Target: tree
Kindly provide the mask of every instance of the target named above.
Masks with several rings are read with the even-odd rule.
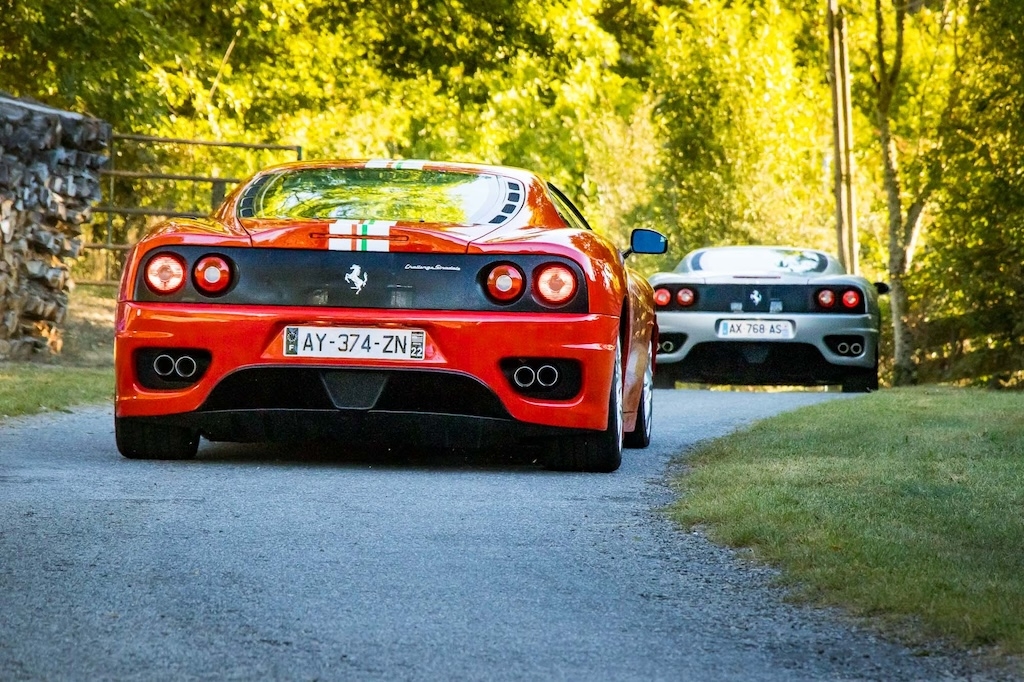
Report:
[[[835,250],[833,221],[825,162],[831,140],[828,111],[829,98],[823,70],[824,45],[813,47],[811,16],[785,9],[780,2],[733,2],[726,0],[697,0],[679,9],[659,8],[652,43],[650,89],[656,103],[655,120],[664,144],[658,163],[659,196],[648,209],[654,220],[666,224],[680,250],[720,243],[783,242]]]
[[[170,57],[173,39],[160,19],[166,8],[166,0],[140,0],[128,3],[113,0],[0,0],[0,88],[18,96],[33,97],[60,108],[82,111],[125,128],[165,113],[159,93],[139,85],[153,61]]]
[[[859,92],[873,119],[887,220],[889,285],[894,346],[894,385],[916,383],[915,343],[911,333],[908,278],[920,237],[926,210],[942,182],[945,159],[942,140],[948,131],[946,124],[959,95],[958,45],[963,39],[960,27],[964,17],[956,0],[945,0],[940,4],[918,0],[908,3],[903,0],[874,0],[869,13],[873,30],[868,37],[862,33],[860,43],[864,48],[862,73],[869,74],[870,84]]]
[[[523,165],[542,171],[576,199],[596,227],[624,241],[632,226],[653,226],[671,234],[672,255],[633,260],[647,270],[669,266],[687,249],[708,244],[777,241],[836,250],[828,166],[831,154],[824,3],[819,0],[454,0],[392,2],[345,0],[0,0],[0,89],[104,118],[119,132],[301,145],[313,157],[426,157]],[[1024,136],[1024,6],[1017,0],[842,0],[848,20],[854,82],[858,216],[862,262],[868,272],[886,270],[892,289],[896,383],[910,383],[925,363],[925,377],[979,377],[1005,384],[1024,374],[1024,305],[1024,201]],[[204,152],[177,149],[146,157],[157,168],[189,174],[217,165],[221,174],[239,176],[280,157],[215,160]]]
[[[960,95],[946,122],[944,180],[934,199],[934,216],[925,246],[911,281],[915,290],[910,298],[919,326],[917,338],[922,357],[920,368],[924,380],[951,380],[997,386],[1020,386],[1024,361],[1021,351],[1024,325],[1024,178],[1024,43],[1024,5],[1013,0],[987,0],[968,9],[972,40],[963,44],[959,56],[962,74]]]

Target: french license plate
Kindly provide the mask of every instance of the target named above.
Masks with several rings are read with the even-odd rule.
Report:
[[[717,332],[718,338],[759,339],[791,339],[794,335],[792,322],[783,320],[720,320]]]
[[[410,329],[332,327],[287,326],[284,333],[284,356],[300,357],[341,358],[403,360],[424,360],[425,334],[424,330]]]

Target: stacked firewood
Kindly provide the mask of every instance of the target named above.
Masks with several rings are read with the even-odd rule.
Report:
[[[67,312],[69,279],[67,259],[78,257],[82,246],[81,227],[91,219],[92,205],[100,200],[99,170],[107,160],[105,153],[112,131],[106,122],[0,94],[0,359],[24,357],[41,350],[59,353],[62,344],[61,325]]]

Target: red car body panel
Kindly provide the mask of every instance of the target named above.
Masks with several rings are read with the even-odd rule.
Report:
[[[548,256],[569,259],[582,271],[587,295],[585,312],[397,309],[295,305],[227,304],[214,299],[200,303],[145,300],[140,269],[153,253],[186,245],[203,247],[216,254],[219,249],[267,249],[268,258],[281,251],[327,250],[334,220],[290,220],[237,217],[244,190],[263,175],[293,168],[363,168],[367,162],[301,162],[269,169],[240,185],[209,220],[172,220],[156,228],[133,248],[123,272],[117,312],[115,346],[115,417],[151,417],[188,414],[200,409],[221,380],[245,368],[274,367],[358,368],[440,370],[473,378],[492,390],[513,420],[527,424],[573,429],[601,430],[607,427],[615,345],[621,338],[623,357],[623,425],[626,432],[635,428],[645,366],[652,361],[651,350],[656,335],[652,288],[645,279],[628,269],[619,250],[600,235],[568,226],[549,199],[545,184],[532,174],[518,169],[460,164],[422,163],[420,168],[502,175],[524,184],[526,201],[503,225],[394,222],[384,237],[367,237],[392,254],[424,255],[463,254],[480,257]],[[283,339],[286,326],[363,328],[424,330],[426,341],[422,361],[347,358],[285,357]],[[578,362],[582,369],[581,390],[569,399],[548,400],[516,392],[499,365],[504,358],[558,357]],[[148,388],[141,382],[135,358],[139,352],[152,347],[205,349],[210,355],[209,365],[196,383],[180,388]]]
[[[607,394],[611,380],[610,354],[618,328],[618,319],[599,315],[569,316],[553,321],[549,314],[538,320],[488,314],[440,313],[430,317],[402,313],[384,314],[379,311],[347,311],[343,317],[320,309],[298,308],[269,311],[261,308],[215,309],[198,313],[191,307],[148,307],[126,302],[119,307],[118,319],[132,319],[130,330],[118,329],[117,363],[140,347],[172,340],[183,347],[218,347],[205,377],[190,388],[178,391],[150,391],[138,384],[131,372],[118,374],[116,408],[118,416],[149,416],[193,411],[200,406],[223,375],[239,368],[259,365],[322,366],[325,361],[315,358],[286,359],[281,351],[283,330],[287,324],[413,327],[427,330],[426,359],[416,364],[419,369],[443,369],[468,374],[493,387],[506,384],[497,362],[498,358],[542,354],[581,360],[586,366],[589,389],[570,401],[543,401],[516,395],[510,390],[499,396],[511,415],[522,422],[587,429],[602,429],[607,420]],[[408,363],[382,360],[348,360],[346,367],[402,367]],[[607,343],[579,341],[587,338],[607,338]],[[472,334],[473,345],[465,346],[466,334]],[[236,339],[246,339],[250,343],[240,344]],[[509,333],[510,325],[515,327],[515,335]]]

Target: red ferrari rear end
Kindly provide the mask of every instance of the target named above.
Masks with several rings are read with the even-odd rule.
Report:
[[[649,287],[639,291],[613,245],[589,230],[574,225],[573,207],[558,206],[550,188],[526,171],[494,167],[402,162],[297,163],[265,171],[240,187],[210,220],[166,222],[136,246],[123,275],[117,318],[115,419],[119,449],[127,457],[191,457],[201,436],[214,441],[275,441],[331,438],[368,442],[474,446],[542,438],[558,443],[547,463],[558,467],[612,471],[620,461],[622,433],[635,431],[644,377],[622,377],[624,367],[649,365],[653,318]]]

